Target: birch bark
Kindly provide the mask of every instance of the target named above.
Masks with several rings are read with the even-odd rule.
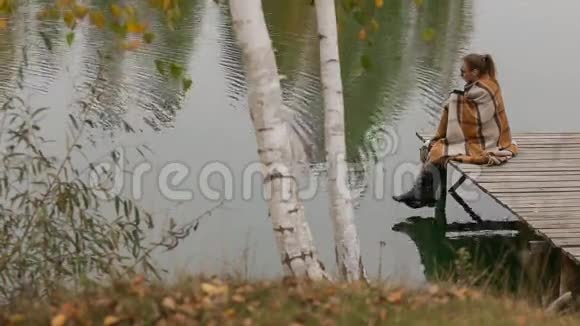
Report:
[[[230,0],[230,10],[233,22],[233,28],[241,49],[248,89],[248,98],[251,117],[256,135],[264,182],[268,189],[268,208],[285,274],[289,276],[304,277],[316,280],[329,278],[319,260],[312,238],[309,226],[305,218],[303,205],[298,197],[298,187],[297,180],[293,173],[292,165],[294,160],[289,135],[289,126],[282,115],[282,94],[276,61],[262,10],[261,0]]]
[[[347,182],[347,167],[345,159],[346,155],[345,132],[343,93],[339,55],[336,17],[335,0],[315,0],[320,49],[321,80],[325,117],[325,141],[328,172],[328,188],[330,199],[330,210],[334,228],[336,258],[340,277],[348,281],[353,281],[366,278],[366,273],[362,261],[360,250],[360,245],[354,220],[354,212],[351,194]]]

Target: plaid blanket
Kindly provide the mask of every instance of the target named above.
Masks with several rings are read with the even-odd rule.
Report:
[[[442,164],[451,160],[474,164],[500,165],[517,154],[517,145],[512,139],[500,87],[497,81],[485,76],[478,81],[466,86],[464,91],[454,91],[445,102],[442,117],[436,135],[430,142],[430,150],[427,158],[431,163]]]

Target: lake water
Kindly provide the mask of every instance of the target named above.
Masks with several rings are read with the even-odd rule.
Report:
[[[24,78],[25,94],[33,106],[51,106],[42,128],[56,141],[55,150],[63,146],[68,113],[75,113],[73,103],[87,93],[86,83],[92,83],[101,93],[93,119],[97,124],[86,136],[90,158],[96,160],[116,148],[123,148],[131,162],[127,169],[145,161],[134,153],[135,146],[146,144],[152,151],[147,160],[153,167],[143,178],[141,204],[153,212],[159,225],[166,225],[169,217],[185,223],[221,201],[205,197],[198,181],[205,167],[227,167],[234,175],[232,199],[202,220],[198,230],[173,251],[159,255],[160,265],[172,272],[240,273],[244,276],[269,277],[280,275],[281,269],[264,200],[259,195],[244,196],[244,190],[259,194],[260,185],[256,176],[253,184],[242,183],[244,173],[257,159],[255,139],[247,109],[244,78],[226,5],[204,0],[189,0],[183,8],[184,18],[172,32],[154,11],[148,13],[157,37],[154,44],[129,53],[120,53],[110,34],[81,24],[71,47],[65,44],[66,28],[60,23],[36,21],[35,14],[47,1],[28,1],[7,30],[0,30],[0,98],[14,93],[18,69],[23,63],[22,47],[28,52]],[[425,227],[415,232],[392,232],[392,226],[413,216],[432,217],[433,209],[411,210],[390,200],[392,193],[401,191],[400,180],[410,187],[410,177],[401,179],[400,172],[418,167],[418,142],[414,134],[417,129],[433,128],[437,123],[441,102],[453,88],[462,87],[458,74],[461,56],[472,51],[494,54],[513,131],[577,131],[580,114],[575,96],[580,92],[576,62],[580,54],[580,21],[576,18],[580,3],[574,0],[563,0],[553,3],[537,0],[426,0],[419,9],[409,0],[392,0],[375,16],[381,28],[372,38],[372,47],[356,40],[359,28],[351,17],[342,17],[340,38],[347,122],[348,156],[354,170],[351,184],[358,197],[356,213],[364,260],[370,275],[421,283],[432,268],[432,261],[449,256],[448,246],[482,243],[499,256],[504,242],[519,243],[518,237],[480,237],[447,242],[444,233]],[[283,81],[285,106],[304,144],[314,176],[319,176],[320,190],[304,204],[322,260],[334,271],[333,236],[324,181],[322,113],[319,86],[318,49],[314,10],[309,1],[263,1]],[[170,201],[158,185],[158,177],[164,167],[173,162],[189,167],[189,176],[176,188],[192,190],[193,200]],[[182,64],[194,81],[192,89],[184,94],[177,85],[157,74],[153,61],[160,58]],[[503,220],[511,215],[484,195],[467,188],[473,208],[486,219]],[[449,198],[447,212],[448,222],[469,221],[468,215]],[[99,52],[113,57],[105,61],[99,79]],[[371,60],[371,69],[363,70],[360,57],[366,54]],[[48,51],[40,31],[52,39],[52,51]],[[384,171],[384,185],[376,191],[377,175]],[[124,132],[123,120],[135,128],[135,133]],[[223,188],[219,179],[211,178],[211,185]],[[126,178],[125,190],[130,192],[131,178]],[[101,1],[88,1],[99,7]],[[386,145],[376,139],[387,139]]]

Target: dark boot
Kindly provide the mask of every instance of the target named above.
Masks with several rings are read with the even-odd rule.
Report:
[[[434,207],[437,201],[436,197],[436,193],[439,177],[439,170],[437,166],[427,163],[422,169],[420,174],[411,190],[399,196],[393,196],[394,200],[405,204],[410,207],[415,209],[425,207]]]

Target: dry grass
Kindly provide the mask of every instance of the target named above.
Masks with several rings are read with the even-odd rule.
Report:
[[[171,286],[164,286],[148,283],[141,277],[128,282],[115,282],[108,286],[89,285],[80,294],[71,294],[64,291],[54,295],[48,300],[21,299],[0,309],[0,325],[141,325],[366,325],[576,325],[580,324],[580,315],[548,316],[540,309],[504,296],[494,296],[474,289],[449,285],[434,285],[422,290],[409,290],[381,285],[312,283],[291,280],[252,283],[232,281],[225,282],[215,279],[188,279]]]

